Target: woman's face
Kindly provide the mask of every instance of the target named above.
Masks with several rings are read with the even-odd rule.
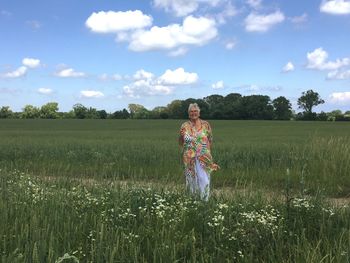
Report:
[[[189,116],[190,120],[197,120],[199,117],[200,116],[198,108],[192,107],[189,112]]]

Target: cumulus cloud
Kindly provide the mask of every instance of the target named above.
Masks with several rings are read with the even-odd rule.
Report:
[[[25,66],[20,66],[20,67],[13,71],[7,72],[0,75],[3,78],[18,78],[26,75],[27,71],[27,67]]]
[[[186,72],[183,68],[179,68],[174,70],[166,70],[165,73],[158,77],[154,74],[141,69],[134,74],[132,78],[135,81],[123,87],[123,92],[125,96],[136,98],[139,98],[143,96],[162,95],[167,95],[171,94],[176,86],[188,85],[196,83],[198,80],[198,76],[196,73],[192,73]]]
[[[153,3],[156,8],[164,9],[166,12],[171,13],[176,16],[179,17],[185,16],[190,14],[197,10],[199,8],[200,4],[204,4],[208,6],[216,6],[221,2],[225,2],[221,0],[154,0]]]
[[[248,0],[246,1],[249,6],[255,9],[257,9],[261,7],[261,4],[262,0]]]
[[[350,14],[350,1],[342,0],[323,0],[320,6],[320,11],[326,13],[334,15],[343,15]]]
[[[185,72],[183,68],[180,67],[180,68],[173,70],[174,71],[167,69],[163,75],[159,77],[158,82],[164,85],[187,85],[196,83],[198,81],[198,77],[197,73],[193,73]]]
[[[89,90],[84,90],[80,92],[80,96],[84,98],[99,98],[104,97],[104,94],[103,93],[99,91]]]
[[[266,15],[260,15],[256,13],[252,13],[247,16],[245,20],[245,27],[246,31],[251,32],[265,32],[267,31],[275,25],[284,21],[286,19],[285,18],[284,14],[280,11],[276,11],[276,12]]]
[[[22,60],[22,64],[27,67],[30,68],[36,68],[40,66],[40,61],[39,59],[29,58],[25,58]]]
[[[224,82],[221,80],[217,82],[212,84],[212,88],[215,89],[220,89],[224,88]]]
[[[346,104],[350,103],[350,92],[334,92],[329,96],[332,103],[341,104]]]
[[[129,45],[129,49],[135,51],[164,50],[176,49],[185,45],[195,45],[200,46],[205,44],[217,36],[217,30],[215,21],[209,18],[188,16],[184,20],[182,25],[177,24],[173,24],[163,27],[154,26],[149,30],[142,30],[134,32],[131,36]]]
[[[147,80],[152,79],[154,78],[154,74],[150,72],[144,71],[146,70],[141,69],[141,70],[136,71],[134,75],[133,74],[133,79],[136,80]]]
[[[204,17],[198,18],[190,16],[183,21],[183,25],[174,24],[164,27],[159,27],[155,26],[150,29],[151,30],[135,32],[132,37],[129,48],[134,51],[142,51],[162,49],[173,49],[183,45],[203,45],[213,38],[217,35],[217,30],[215,26],[215,21]]]
[[[215,15],[216,21],[220,24],[225,24],[227,19],[236,15],[238,12],[235,6],[233,6],[231,2],[228,2],[224,8],[222,12],[218,13],[219,14]]]
[[[346,66],[350,64],[350,59],[348,58],[337,59],[334,61],[327,61],[328,57],[328,53],[321,47],[307,53],[307,68],[311,69],[322,70],[336,70],[342,67]]]
[[[292,62],[289,61],[282,69],[282,72],[286,72],[285,73],[289,72],[294,71],[295,68]]]
[[[110,11],[106,12],[102,11],[97,13],[92,13],[85,23],[91,31],[101,33],[116,33],[116,42],[127,42],[129,50],[140,52],[154,50],[169,50],[169,56],[177,56],[185,54],[189,45],[194,45],[199,46],[204,45],[217,36],[218,32],[217,27],[217,23],[214,18],[188,16],[184,18],[182,24],[176,23],[161,27],[157,26],[152,27],[152,17],[145,15],[137,9],[136,11],[116,12]],[[228,8],[221,14],[223,19],[233,14],[232,8]],[[215,0],[219,2],[224,0]],[[208,3],[213,1],[207,0]]]
[[[154,83],[150,80],[139,80],[132,83],[123,87],[123,91],[126,96],[134,98],[139,98],[142,96],[162,95],[166,95],[171,94],[174,88],[172,87],[156,84]]]
[[[92,13],[86,21],[85,24],[91,31],[99,33],[116,33],[122,31],[132,30],[139,29],[146,27],[151,26],[153,18],[150,16],[143,14],[140,10],[130,11],[131,10],[123,12],[121,11],[116,12],[112,11],[103,12],[105,11],[96,12]]]
[[[343,71],[335,70],[336,71],[332,71],[327,74],[327,79],[336,79],[341,80],[346,79],[350,79],[350,70]]]
[[[48,95],[53,93],[53,90],[49,88],[40,88],[39,87],[38,92],[42,94]]]
[[[55,76],[65,78],[73,78],[86,77],[86,73],[82,72],[78,72],[73,69],[74,68],[65,68],[67,69],[63,69],[55,73]]]

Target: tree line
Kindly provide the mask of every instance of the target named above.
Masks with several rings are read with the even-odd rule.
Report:
[[[326,121],[328,120],[337,121],[350,121],[350,111],[343,112],[339,110],[335,110],[327,113],[326,112],[316,113],[312,111],[314,107],[324,103],[319,94],[311,89],[302,93],[297,102],[298,106],[302,111],[298,113],[293,112],[291,104],[289,100],[282,95],[272,100],[267,95],[255,95],[243,96],[238,93],[231,93],[225,96],[215,94],[199,99],[189,98],[185,100],[174,100],[166,106],[158,106],[151,110],[146,109],[143,105],[137,104],[129,104],[127,109],[118,110],[112,113],[108,113],[104,110],[98,110],[92,107],[86,107],[79,103],[74,105],[71,111],[65,112],[59,112],[58,102],[50,102],[40,107],[36,107],[32,105],[25,105],[21,112],[13,112],[8,105],[0,107],[0,118],[13,118],[32,119],[36,118],[49,119],[184,119],[188,118],[188,107],[190,103],[197,103],[201,110],[201,118],[206,119],[235,120],[314,120]]]

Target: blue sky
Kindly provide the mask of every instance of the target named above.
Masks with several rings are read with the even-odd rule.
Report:
[[[127,107],[128,103],[139,103],[150,109],[156,106],[165,106],[174,99],[201,98],[213,94],[224,95],[235,92],[244,95],[258,94],[269,95],[271,99],[281,96],[287,97],[298,111],[296,101],[303,91],[310,89],[318,92],[327,103],[317,107],[315,111],[350,110],[350,0],[271,1],[267,0],[170,0],[130,1],[102,0],[96,1],[44,0],[21,1],[17,0],[0,0],[0,106],[10,106],[12,110],[19,111],[27,104],[39,106],[52,101],[58,102],[61,111],[68,111],[77,103],[113,112]]]

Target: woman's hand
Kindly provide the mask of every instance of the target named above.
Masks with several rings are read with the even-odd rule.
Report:
[[[180,131],[180,135],[183,137],[185,134],[186,133],[185,128],[182,128]]]
[[[217,171],[222,168],[217,164],[213,163],[215,164],[212,164],[213,170],[215,171]]]

